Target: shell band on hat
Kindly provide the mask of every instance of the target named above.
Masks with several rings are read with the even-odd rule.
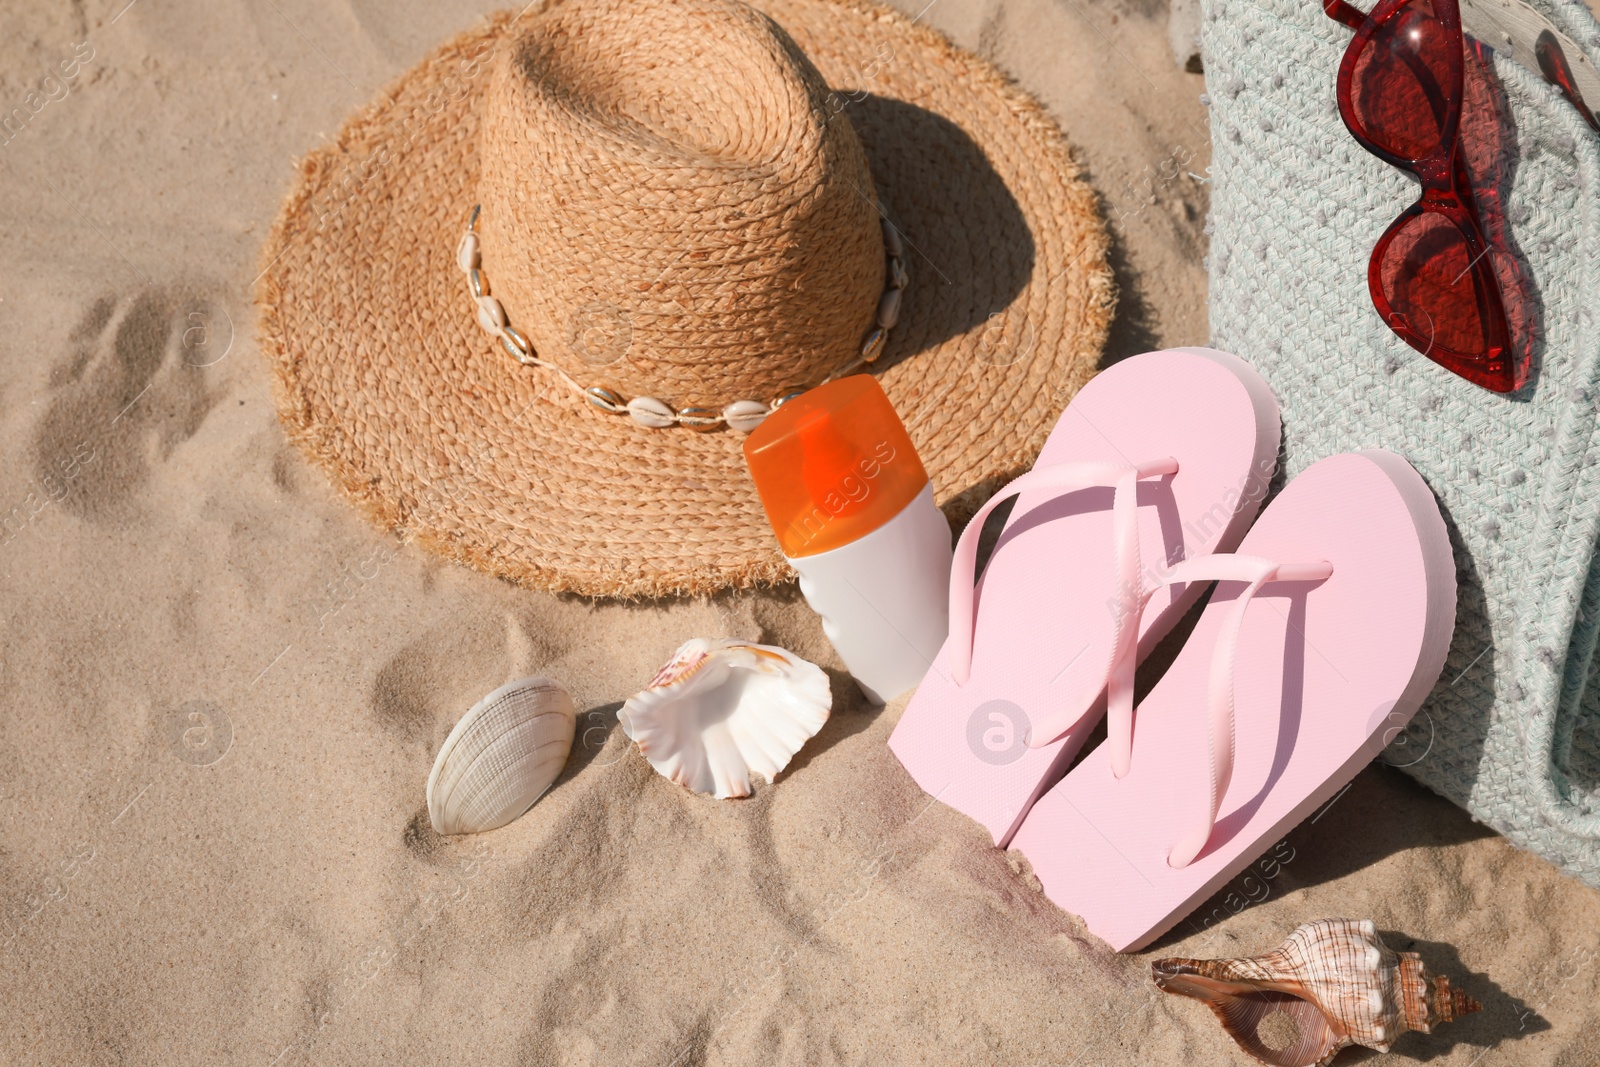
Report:
[[[511,357],[521,364],[553,371],[563,383],[598,409],[609,414],[629,414],[637,424],[654,429],[680,425],[704,432],[725,425],[744,434],[752,431],[773,411],[804,389],[789,389],[767,402],[746,399],[733,401],[720,408],[688,406],[676,409],[656,397],[643,396],[626,399],[607,385],[585,386],[558,365],[540,358],[528,339],[510,323],[505,307],[490,291],[482,266],[481,248],[476,228],[482,205],[475,205],[457,248],[457,262],[467,281],[478,324],[499,342]],[[887,255],[887,286],[879,302],[875,322],[869,327],[855,359],[832,372],[823,382],[842,377],[876,361],[886,349],[889,333],[897,324],[908,276],[903,260],[903,245],[892,223],[886,217],[881,221]],[[593,343],[588,337],[574,339],[587,352]],[[618,345],[614,331],[603,344]]]

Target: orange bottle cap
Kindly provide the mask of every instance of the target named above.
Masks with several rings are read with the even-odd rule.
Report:
[[[787,557],[798,558],[834,549],[872,532],[900,513],[927,486],[929,478],[897,414],[875,378],[862,373],[819,386],[787,402],[766,418],[744,443],[746,459],[771,524]]]

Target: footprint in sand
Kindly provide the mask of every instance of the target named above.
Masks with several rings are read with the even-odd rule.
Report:
[[[151,289],[127,298],[103,297],[89,306],[67,340],[67,356],[51,372],[49,405],[35,434],[32,451],[34,479],[44,496],[90,521],[115,522],[127,516],[130,499],[139,492],[152,470],[197,431],[219,395],[208,389],[206,368],[223,360],[234,343],[233,321],[219,301],[199,292]]]

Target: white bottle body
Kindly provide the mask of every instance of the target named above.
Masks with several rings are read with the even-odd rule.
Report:
[[[801,591],[812,608],[822,617],[824,631],[867,697],[879,705],[917,685],[932,664],[948,633],[948,588],[952,559],[952,537],[949,524],[934,502],[931,482],[897,515],[876,530],[848,544],[824,552],[787,560],[798,574]]]

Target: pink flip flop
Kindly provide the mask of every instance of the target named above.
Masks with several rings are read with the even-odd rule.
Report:
[[[1108,676],[1127,675],[1204,588],[1165,586],[1143,613],[1120,611],[1146,570],[1158,573],[1184,559],[1231,548],[1249,527],[1275,469],[1279,443],[1279,410],[1268,386],[1246,362],[1225,352],[1189,347],[1134,356],[1103,371],[1080,391],[1058,421],[1033,468],[998,492],[967,526],[954,553],[949,636],[895,728],[889,746],[925,792],[982,823],[1003,848],[1032,803],[1063,774],[1102,712]],[[989,511],[1015,494],[1018,498],[976,591],[972,585],[978,538]],[[1113,714],[1132,715],[1131,698]]]
[[[1454,624],[1456,587],[1451,546],[1434,497],[1415,469],[1391,452],[1369,451],[1322,459],[1295,478],[1262,514],[1235,554],[1185,560],[1156,580],[1193,586],[1219,580],[1216,591],[1178,657],[1138,708],[1131,726],[1131,763],[1119,778],[1114,757],[1122,748],[1112,735],[1035,804],[1016,834],[1012,846],[1026,855],[1049,897],[1119,951],[1142,948],[1211,895],[1353,778],[1415,712],[1442,671]]]

